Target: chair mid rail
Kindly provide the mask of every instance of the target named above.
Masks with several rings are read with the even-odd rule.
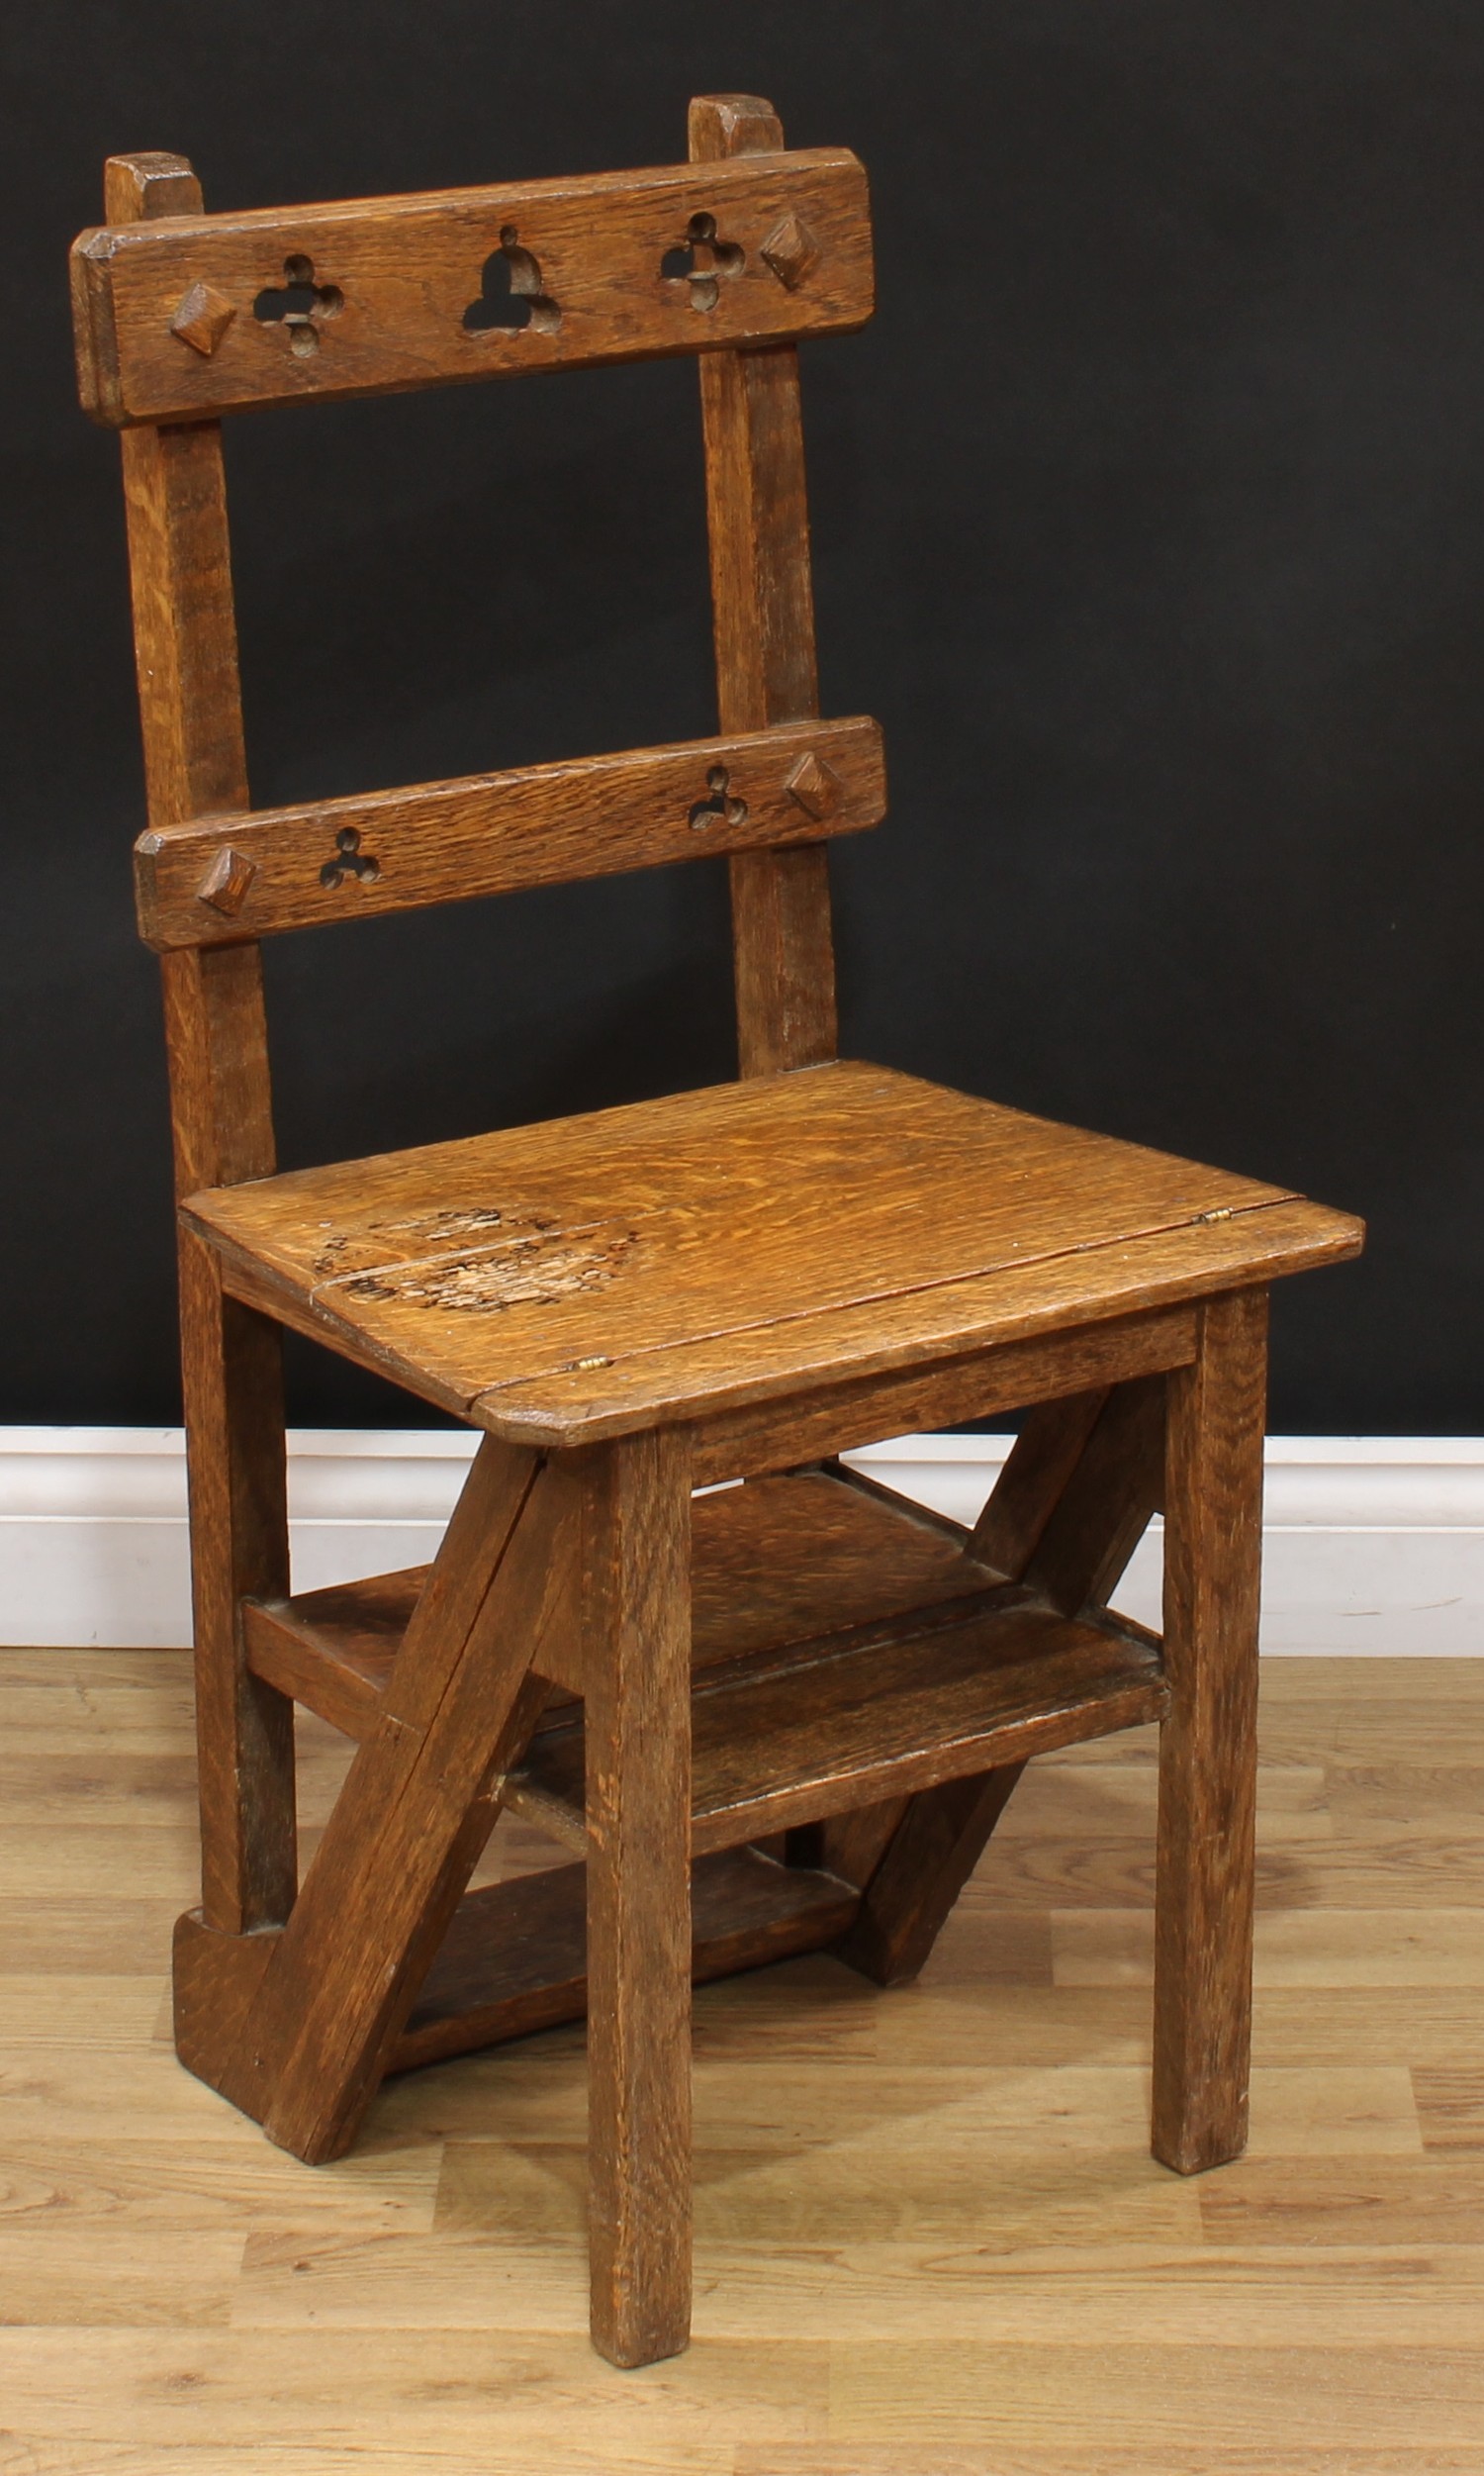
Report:
[[[803,843],[874,826],[885,812],[884,761],[880,726],[867,716],[779,726],[757,731],[276,809],[206,816],[145,832],[135,848],[139,933],[158,951],[227,943],[292,929],[736,851]]]
[[[115,427],[205,418],[254,406],[378,393],[527,371],[774,342],[861,326],[874,308],[871,237],[865,171],[848,149],[810,149],[623,173],[232,214],[169,216],[81,234],[71,254],[81,400],[96,420]]]

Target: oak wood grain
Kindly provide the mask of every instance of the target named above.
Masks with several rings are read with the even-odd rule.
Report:
[[[236,1612],[242,1593],[286,1591],[288,1561],[280,1344],[276,1325],[224,1293],[218,1257],[187,1231],[178,1246],[184,1408],[188,1442],[204,1912],[211,1925],[235,1933],[283,1922],[295,1897],[296,1861],[292,1703],[248,1670]],[[139,699],[150,825],[161,830],[199,807],[245,808],[247,795],[220,433],[212,423],[177,430],[136,429],[122,441]],[[271,1172],[275,1159],[258,949],[244,944],[227,958],[172,958],[163,980],[177,1192]],[[161,216],[200,218],[201,194],[190,166],[178,156],[114,157],[105,174],[107,212],[143,233]]]
[[[853,1930],[841,1944],[841,1957],[877,1982],[891,1983],[916,1973],[1002,1815],[1024,1766],[1013,1766],[924,1790],[907,1803],[887,1804],[826,1826],[820,1855],[868,1893]],[[965,1543],[972,1557],[1008,1579],[1020,1581],[1081,1456],[1106,1394],[1104,1387],[1067,1394],[1055,1382],[1056,1398],[1037,1400],[1031,1387],[1019,1397],[1031,1403],[999,1478]]]
[[[589,2236],[593,2340],[618,2366],[644,2365],[680,2351],[689,2339],[691,2300],[691,1737],[689,1562],[691,1477],[688,1441],[677,1430],[663,1431],[604,1447],[593,1456],[582,1492],[583,1614],[588,1679],[585,1734],[589,2016]]]
[[[465,1406],[472,1421],[511,1440],[551,1449],[633,1430],[644,1417],[684,1416],[727,1430],[729,1411],[743,1410],[735,1432],[754,1436],[744,1452],[729,1436],[713,1477],[756,1467],[782,1467],[821,1447],[829,1423],[842,1450],[914,1426],[981,1416],[1018,1399],[995,1357],[1012,1343],[1072,1338],[1067,1363],[1073,1382],[1118,1367],[1124,1336],[1111,1330],[1106,1350],[1098,1350],[1097,1325],[1128,1327],[1180,1301],[1217,1293],[1234,1281],[1267,1281],[1348,1259],[1359,1250],[1355,1225],[1304,1202],[1252,1209],[1216,1232],[1195,1223],[1041,1259],[778,1322],[752,1344],[746,1360],[720,1335],[617,1358],[595,1378],[577,1364],[488,1387]],[[848,1387],[916,1365],[926,1416],[911,1415],[912,1383],[901,1386],[891,1421],[881,1424],[878,1394],[858,1427]],[[748,1408],[791,1392],[790,1414],[774,1422],[764,1461]],[[976,1350],[985,1354],[972,1381],[937,1386],[933,1366]],[[1168,1343],[1157,1346],[1185,1354],[1172,1325]]]
[[[1106,1605],[1154,1514],[1163,1504],[1166,1378],[1154,1375],[1112,1386],[1086,1439],[1085,1445],[1023,1570],[1027,1581],[1067,1614]]]
[[[944,1601],[929,1613],[780,1648],[772,1658],[698,1673],[692,1703],[692,1849],[696,1855],[986,1769],[1158,1717],[1165,1704],[1158,1650],[1117,1627],[1076,1625],[1012,1589],[962,1602]],[[511,1810],[524,1813],[520,1792],[534,1787],[547,1811],[565,1806],[578,1826],[583,1816],[584,1727],[580,1712],[536,1735],[510,1788]]]
[[[723,731],[797,720],[819,711],[797,351],[787,345],[709,355],[700,364],[718,704]],[[837,1028],[827,851],[819,847],[736,856],[730,869],[740,1071],[745,1076],[815,1064],[835,1055]],[[728,95],[696,98],[690,108],[690,152],[696,161],[736,166],[783,149],[783,129],[771,105],[759,97]]]
[[[1011,1762],[946,1780],[913,1795],[864,1889],[860,1906],[838,1948],[841,1958],[881,1986],[908,1982],[920,1973],[957,1899],[972,1874],[1024,1770],[1024,1763]]]
[[[1028,1414],[971,1535],[972,1554],[1009,1579],[1019,1580],[1024,1574],[1079,1462],[1106,1399],[1106,1388],[1099,1387],[1034,1405]]]
[[[509,1438],[561,1448],[680,1415],[693,1417],[997,1341],[1117,1316],[1358,1249],[1359,1225],[1267,1186],[1064,1127],[879,1069],[845,1062],[364,1162],[297,1173],[189,1198],[185,1217],[223,1252],[229,1282],[260,1305],[299,1306],[309,1328]]]
[[[753,732],[224,817],[195,816],[182,825],[150,829],[136,847],[136,889],[140,934],[159,950],[204,946],[652,866],[669,865],[741,848],[801,843],[874,826],[885,810],[881,731],[870,719],[858,718]],[[830,771],[822,805],[804,806],[792,794],[789,780],[810,757]],[[217,881],[227,863],[227,892]]]
[[[693,1504],[691,1565],[692,1658],[696,1673],[767,1659],[783,1645],[835,1637],[844,1631],[982,1593],[990,1577],[964,1556],[957,1528],[845,1472],[779,1476],[701,1496]],[[357,1740],[373,1732],[396,1658],[430,1571],[422,1567],[346,1583],[244,1609],[245,1639],[253,1671]],[[534,1643],[533,1658],[542,1674],[556,1674],[548,1631]]]
[[[284,1594],[290,1585],[281,1337],[276,1325],[224,1293],[211,1252],[184,1232],[178,1254],[190,1518],[203,1910],[209,1925],[238,1935],[284,1922],[296,1896],[297,1860],[293,1703],[284,1692],[250,1670],[239,1611],[245,1593]]]
[[[172,205],[147,234],[122,223],[81,235],[73,246],[74,321],[82,402],[95,419],[111,424],[171,423],[256,406],[357,396],[553,368],[677,354],[862,326],[874,307],[870,234],[863,169],[847,149],[823,148],[752,159],[197,217]],[[538,265],[540,293],[558,312],[522,327],[464,325],[507,234]],[[666,253],[686,247],[692,217],[712,216],[719,241],[742,256],[727,263],[705,308],[688,281],[661,273]],[[798,282],[785,284],[763,254],[770,236],[790,218],[807,226],[818,247]],[[211,350],[199,349],[175,330],[183,303],[200,285],[231,314]],[[310,303],[304,322],[254,315],[257,301],[298,283],[340,298]]]
[[[1164,1552],[1164,1660],[1170,1702],[1161,1737],[1156,1929],[1156,2003],[1153,2141],[1156,2155],[1182,2174],[1200,2171],[1240,2154],[1247,2140],[1251,2031],[1258,1618],[1267,1317],[1266,1291],[1254,1288],[1212,1301],[1200,1310],[1200,1347],[1194,1365],[1169,1377]]]
[[[1033,1408],[968,1543],[975,1557],[1028,1585],[1067,1615],[1104,1605],[1155,1506],[1162,1500],[1163,1378],[1155,1376],[1083,1392]],[[897,1982],[917,1974],[1022,1776],[1023,1762],[942,1782],[915,1795],[882,1842],[881,1861],[865,1878],[861,1909],[841,1947],[841,1957],[881,1984]],[[834,1857],[827,1838],[820,1855]]]
[[[522,1743],[541,1706],[527,1687],[531,1608],[546,1585],[552,1538],[542,1519],[533,1459],[492,1445],[473,1466],[389,1680],[375,1734],[362,1745],[248,2014],[245,2034],[231,2051],[183,2052],[182,2059],[260,2120],[281,2144],[313,2159],[331,2156],[347,2145],[377,2084],[384,2061],[493,1823],[512,1743]]]
[[[388,2071],[400,2071],[519,2038],[584,2016],[588,2008],[586,1866],[557,1866],[469,1893],[455,1913],[447,1936],[392,2054]],[[848,1924],[857,1902],[854,1890],[830,1874],[780,1865],[753,1849],[743,1848],[702,1857],[693,1867],[691,1975],[696,1985],[829,1947]]]
[[[846,1452],[904,1433],[944,1431],[958,1424],[1061,1398],[1065,1392],[1108,1380],[1119,1381],[1188,1362],[1194,1350],[1194,1307],[1158,1306],[1023,1340],[999,1340],[964,1348],[966,1311],[972,1317],[986,1293],[978,1284],[947,1286],[934,1303],[948,1309],[931,1338],[936,1345],[926,1365],[886,1361],[886,1371],[831,1380],[826,1374],[787,1400],[769,1399],[735,1410],[709,1413],[697,1422],[695,1461],[697,1483],[727,1479],[756,1470],[786,1468],[832,1445]],[[879,1335],[884,1353],[909,1320],[906,1300]],[[1154,1272],[1153,1248],[1140,1247],[1141,1270]],[[838,1318],[847,1333],[858,1323],[854,1314]],[[919,1342],[930,1338],[919,1321]]]
[[[244,1601],[242,1619],[246,1658],[253,1673],[357,1741],[374,1732],[391,1667],[428,1570],[424,1567],[270,1602]]]

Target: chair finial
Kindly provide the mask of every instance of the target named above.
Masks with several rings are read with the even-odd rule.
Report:
[[[203,204],[200,183],[187,157],[168,152],[140,152],[110,156],[105,163],[105,217],[109,224],[127,223],[165,216],[202,213]]]
[[[744,94],[723,94],[692,98],[689,113],[689,150],[692,161],[716,161],[739,155],[778,151],[784,148],[784,135],[778,114],[768,99]]]

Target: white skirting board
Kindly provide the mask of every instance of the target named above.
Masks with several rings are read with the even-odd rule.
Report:
[[[1484,1438],[1270,1438],[1267,1450],[1263,1645],[1270,1652],[1456,1656],[1484,1654]],[[190,1641],[183,1442],[179,1429],[0,1428],[0,1642],[24,1646],[175,1647]],[[290,1436],[290,1491],[295,1588],[304,1589],[424,1562],[432,1556],[476,1439],[465,1431],[301,1431]],[[963,1435],[897,1438],[850,1457],[886,1483],[967,1521],[974,1516],[1009,1447],[1007,1437]],[[1130,1614],[1159,1623],[1159,1549],[1157,1525],[1138,1553],[1118,1599]]]

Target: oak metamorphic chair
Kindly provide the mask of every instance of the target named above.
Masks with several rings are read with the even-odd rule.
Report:
[[[866,181],[848,150],[788,151],[769,104],[725,95],[692,105],[689,162],[656,170],[206,217],[190,165],[169,154],[113,158],[103,228],[73,248],[79,364],[87,409],[122,432],[150,819],[136,856],[140,929],[162,956],[176,1161],[195,1597],[203,1893],[176,1933],[176,2037],[184,2063],[309,2162],[349,2146],[383,2076],[588,2014],[593,2337],[617,2364],[644,2364],[686,2344],[690,2294],[690,1989],[700,1980],[821,1948],[884,1985],[918,1971],[1030,1756],[1136,1723],[1161,1721],[1153,2148],[1181,2173],[1237,2155],[1246,2133],[1265,1296],[1271,1279],[1355,1254],[1359,1224],[1284,1191],[836,1057],[826,843],[882,816],[882,752],[874,721],[817,717],[796,339],[861,326],[873,308]],[[721,732],[717,738],[265,810],[248,804],[219,429],[226,412],[688,351],[699,356]],[[317,1170],[275,1176],[259,952],[265,934],[716,853],[730,861],[741,1077],[725,1087]],[[432,1567],[295,1597],[288,1572],[280,1329],[289,1326],[472,1425],[483,1440]],[[1026,1414],[1002,1478],[971,1533],[863,1479],[834,1457],[873,1440],[1018,1408]],[[299,1701],[359,1741],[331,1821],[301,1884],[296,1856],[293,1707]],[[572,1863],[467,1893],[497,1815],[511,1809],[571,1846]],[[1165,1517],[1163,1640],[1109,1612],[1108,1597],[1153,1511]]]

